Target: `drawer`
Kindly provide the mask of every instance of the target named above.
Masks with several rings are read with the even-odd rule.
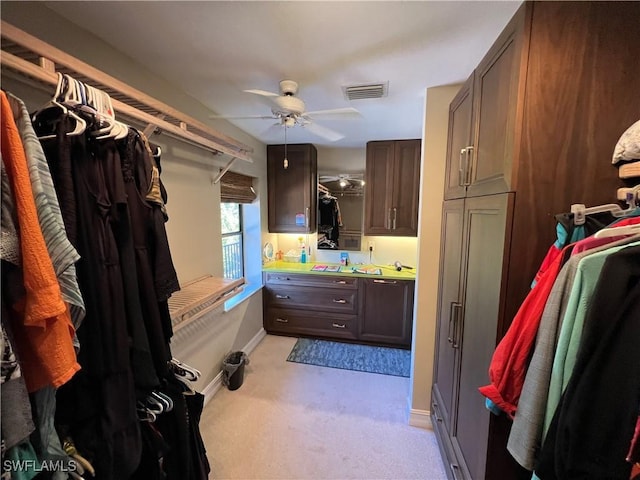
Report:
[[[319,336],[333,338],[356,339],[357,323],[357,315],[328,314],[327,315],[316,312],[290,309],[269,308],[266,313],[264,321],[266,331],[276,333],[297,334]]]
[[[302,286],[290,286],[268,285],[264,290],[266,304],[271,307],[290,308],[313,310],[320,314],[328,313],[332,312],[350,314],[356,314],[358,307],[358,290],[342,288],[326,288]]]
[[[294,285],[307,286],[330,287],[336,287],[350,289],[358,289],[358,277],[334,276],[319,274],[295,274],[271,272],[264,272],[264,283],[267,285]]]

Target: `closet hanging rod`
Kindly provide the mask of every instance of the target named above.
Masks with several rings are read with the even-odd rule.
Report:
[[[111,96],[114,108],[118,114],[154,127],[171,136],[216,153],[223,153],[251,163],[252,148],[169,106],[109,75],[40,40],[4,21],[0,21],[0,29],[2,40],[2,52],[0,59],[3,68],[54,86],[57,82],[56,71],[66,73],[83,82],[105,91]]]

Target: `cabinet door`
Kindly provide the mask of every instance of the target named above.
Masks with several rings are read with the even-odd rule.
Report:
[[[456,336],[458,324],[461,320],[462,307],[460,289],[460,273],[462,258],[462,250],[464,207],[464,199],[444,202],[441,241],[440,276],[434,371],[434,381],[432,392],[436,422],[443,424],[447,434],[450,435],[453,429],[452,421],[454,417],[453,413],[455,409],[456,387],[458,376],[457,370],[459,365],[459,340]],[[441,428],[442,424],[436,427]]]
[[[267,145],[268,214],[268,227],[270,233],[304,233],[316,231],[317,190],[317,156],[315,147],[310,144],[287,145],[288,168],[284,169],[284,145]]]
[[[392,199],[391,194],[393,186],[394,141],[375,141],[367,143],[365,179],[365,208],[364,235],[388,235],[390,230]]]
[[[475,71],[474,100],[474,138],[470,184],[467,189],[467,196],[477,196],[512,191],[511,169],[514,158],[514,138],[516,130],[516,113],[520,108],[518,94],[524,24],[524,9],[521,9],[503,32]]]
[[[420,174],[421,140],[401,140],[395,142],[394,149],[393,182],[391,212],[391,234],[397,236],[417,236]]]
[[[391,344],[409,348],[411,343],[414,293],[414,282],[383,279],[364,279],[361,285],[361,314],[359,332],[359,340],[383,344]]]
[[[451,103],[449,110],[448,139],[444,200],[464,197],[466,193],[465,178],[465,173],[471,169],[469,164],[473,151],[468,149],[472,144],[472,116],[474,75],[471,75]]]
[[[454,430],[454,448],[460,452],[471,478],[485,478],[485,474],[490,414],[477,388],[487,383],[487,371],[496,345],[497,325],[501,305],[504,301],[501,294],[504,258],[508,255],[513,206],[515,193],[465,199],[462,280],[462,318],[455,336],[460,348],[460,369],[458,387],[458,400]]]

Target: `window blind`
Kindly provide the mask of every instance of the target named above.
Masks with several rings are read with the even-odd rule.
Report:
[[[221,190],[221,202],[228,203],[252,203],[256,198],[256,194],[253,185],[254,177],[248,176],[243,174],[227,171],[220,180]]]

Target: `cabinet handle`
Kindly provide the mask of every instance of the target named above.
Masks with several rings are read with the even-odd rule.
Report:
[[[391,229],[391,208],[389,208],[388,211],[387,217],[385,223],[385,228],[387,229]]]
[[[289,320],[287,319],[279,318],[275,318],[276,322],[283,323],[289,323]]]
[[[290,299],[290,296],[288,295],[283,295],[277,294],[274,296],[278,299]]]
[[[334,280],[333,283],[345,285],[348,283],[344,280]]]
[[[466,151],[465,182],[465,186],[471,185],[472,177],[473,160],[472,155],[473,155],[474,147],[472,146],[467,146],[465,150]]]
[[[455,480],[457,480],[459,477],[458,473],[459,471],[459,467],[457,464],[451,463],[450,464],[450,468],[452,472],[454,479]]]
[[[392,229],[394,230],[396,229],[397,213],[397,208],[394,207],[393,210],[393,224]]]
[[[347,325],[343,324],[332,323],[332,325],[334,328],[338,328],[343,329],[347,327],[345,326]]]
[[[439,416],[437,412],[438,408],[438,404],[434,402],[433,401],[432,406],[433,406],[432,415],[436,420],[436,421],[440,423],[442,422],[442,418],[440,417]]]
[[[273,277],[277,280],[283,280],[288,281],[291,279],[288,277]]]
[[[454,324],[454,319],[455,313],[454,313],[456,302],[451,302],[450,305],[449,317],[448,330],[448,336],[447,340],[449,344],[453,344],[453,338],[452,327]]]
[[[455,349],[459,348],[459,341],[458,343],[459,336],[460,324],[460,320],[462,309],[462,304],[454,302],[454,326],[452,343],[452,347]]]
[[[306,207],[305,210],[305,226],[308,231],[309,228],[309,214],[310,210],[309,207]]]
[[[348,302],[344,299],[332,299],[333,303],[344,304],[345,304]]]
[[[437,423],[442,423],[442,420],[435,411],[433,413],[432,411],[432,416],[433,416]]]
[[[390,281],[374,279],[373,281],[374,283],[385,284],[397,284],[397,281],[393,280],[394,281]]]
[[[466,164],[464,168],[463,165],[463,157],[467,158],[466,157],[466,148],[464,148],[460,150],[459,161],[459,169],[458,186],[464,186],[464,182],[466,178]]]

